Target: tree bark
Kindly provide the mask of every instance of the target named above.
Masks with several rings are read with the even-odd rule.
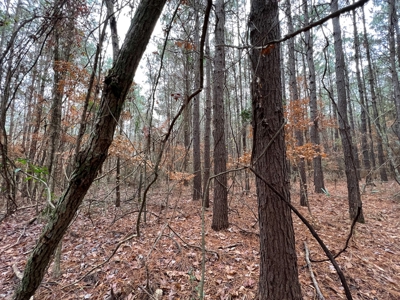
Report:
[[[338,16],[337,18],[332,19],[333,27],[335,58],[335,68],[337,87],[337,105],[339,126],[339,130],[341,138],[344,157],[348,194],[349,208],[350,218],[353,219],[357,216],[358,208],[362,206],[360,191],[354,154],[353,145],[349,123],[347,115],[347,99],[345,81],[345,67],[340,24]],[[333,0],[331,3],[331,9],[333,13],[338,10],[338,0]],[[358,218],[358,222],[364,222],[363,212],[361,211],[360,215]]]
[[[280,45],[276,44],[270,53],[263,55],[260,50],[253,48],[250,54],[253,73],[252,90],[253,127],[253,148],[252,159],[256,172],[269,182],[290,202],[289,184],[283,126],[284,122],[281,85],[280,52]],[[297,267],[294,233],[290,208],[270,189],[257,177],[256,182],[260,232],[260,266],[259,299],[302,299]],[[274,0],[252,0],[249,20],[250,34],[250,40],[253,47],[260,46],[271,40],[279,39],[280,33],[280,28],[278,16],[278,2]]]
[[[209,207],[209,191],[206,190],[208,180],[209,180],[211,169],[211,157],[210,153],[211,147],[210,143],[211,129],[212,116],[211,115],[211,63],[210,59],[206,59],[206,77],[205,98],[206,96],[205,103],[205,114],[204,137],[204,174],[203,178],[204,182],[203,185],[204,189],[203,196],[203,206],[207,208]],[[207,33],[206,48],[206,56],[210,58],[209,38]]]
[[[364,8],[362,8],[362,16],[364,35],[364,43],[366,51],[368,71],[368,79],[370,90],[371,95],[372,113],[374,123],[378,133],[377,145],[378,155],[378,159],[380,174],[381,181],[388,181],[388,178],[385,165],[385,157],[383,149],[383,137],[382,135],[383,131],[380,115],[379,116],[376,100],[377,98],[375,90],[375,83],[373,74],[372,63],[370,52],[369,40],[367,35]]]
[[[194,175],[193,182],[193,200],[197,200],[201,199],[202,189],[201,157],[200,148],[200,94],[193,99],[193,136],[193,171]],[[200,29],[199,14],[199,5],[194,2],[195,8],[195,31],[194,36],[196,49],[199,49],[200,43],[200,39],[199,35]],[[198,58],[199,54],[196,54],[195,82],[195,86],[194,90],[198,89],[200,85],[200,73],[199,66],[200,62]]]
[[[389,39],[390,61],[390,70],[392,78],[393,87],[393,91],[394,101],[396,109],[396,117],[395,121],[392,125],[392,128],[398,139],[400,142],[400,83],[397,71],[396,58],[396,49],[395,34],[395,30],[396,24],[398,28],[398,21],[396,9],[395,4],[395,0],[389,0],[389,22],[388,26],[389,30]]]
[[[294,102],[299,102],[299,93],[297,85],[296,64],[295,55],[295,51],[294,38],[288,40],[288,59],[289,81],[290,100]],[[300,206],[308,206],[307,185],[307,179],[305,167],[305,159],[300,157],[299,157],[297,161],[297,168],[299,173],[300,195]],[[293,19],[292,21],[290,0],[286,0],[286,16],[288,25],[288,29],[289,33],[294,32]],[[300,147],[304,145],[304,141],[303,132],[299,129],[295,129],[295,135],[297,142],[297,146]],[[298,112],[294,117],[294,121],[296,125],[302,122],[304,116],[300,116]]]
[[[352,12],[353,18],[354,45],[355,51],[355,55],[354,59],[356,63],[356,74],[358,90],[360,100],[361,108],[361,117],[360,115],[361,123],[361,144],[363,160],[363,164],[365,169],[367,173],[366,178],[366,183],[372,182],[371,170],[370,155],[368,147],[367,133],[367,117],[368,113],[365,99],[364,92],[363,84],[361,79],[360,66],[360,43],[359,38],[356,21],[356,15],[355,11]]]
[[[226,171],[227,155],[225,136],[225,124],[224,101],[225,66],[225,55],[224,46],[225,33],[224,29],[225,23],[225,15],[224,0],[217,0],[215,4],[216,21],[215,30],[215,40],[214,77],[213,100],[213,122],[214,128],[213,132],[214,142],[214,174],[217,175]],[[218,231],[229,227],[228,214],[227,187],[227,176],[225,172],[214,179],[214,201],[213,208],[212,229]]]
[[[13,298],[17,300],[28,300],[34,293],[42,281],[47,265],[59,242],[62,238],[93,181],[107,156],[107,152],[113,138],[115,128],[121,112],[123,104],[132,82],[137,67],[149,40],[152,32],[164,5],[167,0],[142,0],[138,7],[117,60],[105,79],[103,89],[102,98],[94,129],[86,148],[79,153],[75,168],[68,186],[59,200],[54,212],[39,238],[35,247],[27,262],[22,281],[18,286]]]
[[[313,43],[313,38],[310,31],[306,31],[305,34],[306,54],[308,69],[309,71],[308,78],[310,94],[310,116],[312,124],[310,128],[310,137],[311,141],[316,147],[318,152],[321,152],[320,138],[319,133],[319,120],[317,100],[316,81],[314,58]],[[313,158],[314,180],[314,191],[317,193],[321,193],[325,190],[324,181],[324,176],[322,166],[322,160],[321,155],[318,155]],[[305,26],[309,24],[309,16],[308,11],[307,0],[303,0],[303,6],[305,22]]]

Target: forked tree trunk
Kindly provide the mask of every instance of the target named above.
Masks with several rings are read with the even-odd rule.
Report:
[[[93,132],[85,149],[79,153],[76,163],[75,168],[68,186],[58,201],[55,211],[38,240],[36,245],[27,262],[22,280],[15,292],[13,299],[18,300],[28,300],[35,292],[42,280],[51,257],[67,229],[93,181],[107,156],[108,149],[112,141],[116,125],[116,120],[118,120],[127,94],[131,85],[135,72],[155,25],[162,10],[166,0],[142,0],[138,7],[117,60],[105,78],[100,106]]]
[[[256,171],[290,202],[290,197],[287,165],[283,126],[284,120],[281,85],[280,50],[280,45],[276,44],[270,53],[263,55],[259,49],[252,48],[250,55],[253,73],[252,88],[253,130],[253,153],[252,160]],[[290,208],[261,180],[257,177],[256,181],[260,234],[260,266],[259,299],[281,299],[292,300],[302,299],[297,267],[294,233]],[[269,41],[279,39],[280,35],[280,29],[278,15],[278,2],[274,0],[252,0],[249,20],[250,34],[250,40],[253,47],[260,46]],[[270,142],[270,146],[266,148]]]

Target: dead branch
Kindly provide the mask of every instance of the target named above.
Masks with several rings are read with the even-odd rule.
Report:
[[[74,282],[68,285],[62,287],[61,289],[64,289],[71,286],[76,284],[83,280],[84,278],[90,274],[95,270],[99,268],[100,268],[111,260],[111,259],[115,254],[121,245],[137,236],[136,234],[131,234],[126,238],[119,242],[109,257],[103,262],[95,266],[91,269],[84,275],[80,278]]]
[[[185,246],[200,250],[201,251],[203,251],[202,247],[194,245],[188,243],[179,235],[174,231],[170,225],[168,225],[168,228],[182,241],[185,245]],[[216,251],[210,250],[205,249],[206,252],[212,253],[216,255],[217,257],[217,259],[219,259],[219,255]]]
[[[316,291],[318,299],[321,300],[325,300],[324,296],[322,294],[317,281],[314,275],[309,256],[309,250],[306,242],[304,242],[305,254],[305,259],[310,272],[310,275]]]
[[[357,215],[356,216],[353,220],[348,237],[347,237],[345,245],[334,257],[335,259],[338,257],[348,248],[349,242],[352,236],[353,236],[354,228],[357,222],[359,216],[361,212],[361,208],[359,207],[357,211]],[[311,258],[311,262],[318,262],[316,263],[328,261],[328,259],[320,260],[312,260]]]
[[[288,200],[271,184],[263,177],[258,173],[256,171],[253,167],[249,166],[248,169],[258,178],[282,200],[300,219],[307,227],[313,236],[317,241],[327,256],[334,267],[339,277],[345,292],[346,296],[348,300],[352,300],[353,299],[348,285],[344,275],[341,269],[330,251],[312,226],[307,220]],[[361,210],[361,208],[358,209]],[[357,220],[357,218],[354,219]]]

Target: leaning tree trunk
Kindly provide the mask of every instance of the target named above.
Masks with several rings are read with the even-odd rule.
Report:
[[[257,173],[285,197],[286,201],[290,201],[289,183],[283,127],[284,119],[281,85],[280,50],[280,45],[276,43],[268,54],[263,55],[262,50],[254,48],[272,40],[279,39],[280,33],[278,14],[278,2],[274,0],[252,0],[249,20],[250,32],[250,40],[253,47],[250,54],[253,73],[252,90],[253,130],[253,151],[252,162]],[[302,299],[301,290],[298,275],[294,233],[290,208],[257,176],[256,183],[260,233],[260,264],[259,299]]]
[[[345,168],[347,183],[349,207],[350,218],[353,219],[357,216],[358,209],[362,207],[361,197],[357,173],[357,169],[354,154],[353,145],[349,123],[347,115],[347,99],[345,81],[345,71],[344,56],[341,35],[341,31],[339,17],[332,19],[333,27],[334,43],[336,66],[335,65],[337,88],[337,105],[339,128],[344,156]],[[338,10],[338,0],[333,0],[331,4],[331,9],[333,13]],[[362,210],[357,220],[360,222],[364,222]]]
[[[112,141],[116,125],[122,110],[123,104],[132,82],[137,67],[149,40],[152,32],[164,5],[167,0],[142,0],[138,7],[117,60],[104,81],[102,98],[94,129],[86,148],[79,153],[76,163],[75,168],[68,186],[59,200],[54,213],[40,236],[34,249],[27,262],[22,281],[18,286],[14,296],[16,300],[28,300],[35,292],[42,280],[51,257],[67,229],[86,194],[107,156],[108,149]]]

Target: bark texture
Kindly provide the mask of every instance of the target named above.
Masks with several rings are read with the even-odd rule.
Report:
[[[27,262],[22,281],[18,286],[13,298],[19,300],[28,300],[35,292],[42,280],[47,266],[59,242],[62,238],[88,190],[104,161],[113,138],[116,122],[119,118],[123,104],[133,79],[137,67],[166,0],[142,0],[138,7],[117,60],[104,81],[102,100],[94,129],[86,148],[79,153],[70,183],[59,200],[55,211],[39,238],[35,247]]]
[[[305,34],[306,54],[306,58],[309,72],[308,77],[310,96],[310,116],[312,124],[310,128],[310,138],[312,143],[320,150],[319,121],[318,109],[317,102],[317,93],[315,67],[313,55],[314,55],[313,44],[313,39],[310,31],[306,31]],[[323,193],[325,189],[324,182],[324,176],[322,166],[322,160],[321,155],[317,155],[317,156],[313,158],[314,180],[314,189],[316,193]],[[309,25],[309,18],[307,0],[303,0],[303,7],[304,11],[305,25]]]
[[[205,98],[206,96],[205,103],[205,114],[204,137],[204,174],[203,178],[204,180],[203,185],[204,189],[203,196],[203,203],[204,207],[209,207],[209,192],[207,189],[207,183],[209,179],[211,170],[211,159],[210,153],[211,147],[210,142],[212,117],[211,116],[211,62],[208,58],[206,61],[206,77]],[[210,57],[209,39],[207,34],[206,45],[206,56]]]
[[[396,109],[396,119],[392,126],[393,130],[397,137],[400,142],[400,83],[397,71],[396,58],[396,42],[395,36],[396,26],[398,30],[398,18],[395,5],[395,0],[389,0],[389,27],[388,25],[389,31],[389,39],[390,61],[390,69],[392,78],[393,88],[394,101]]]
[[[345,167],[345,171],[347,183],[349,207],[350,218],[354,219],[357,214],[358,208],[362,206],[360,191],[357,173],[357,169],[354,154],[354,148],[352,140],[350,127],[347,114],[347,99],[345,81],[345,67],[340,24],[338,16],[337,18],[332,19],[333,27],[335,58],[335,68],[337,87],[337,105],[339,128],[344,156]],[[333,0],[331,4],[331,9],[333,13],[338,10],[338,0]],[[364,222],[363,212],[361,211],[358,221],[360,222]]]
[[[388,181],[388,178],[385,165],[385,157],[383,147],[384,140],[382,124],[381,118],[378,111],[376,100],[377,98],[375,90],[375,84],[374,75],[372,67],[372,63],[370,51],[369,40],[367,34],[365,20],[364,8],[362,8],[362,16],[364,36],[364,43],[366,51],[367,62],[368,70],[368,81],[370,89],[371,96],[372,112],[373,122],[375,126],[378,133],[377,145],[379,169],[380,173],[380,177],[381,181]]]
[[[367,172],[366,179],[367,184],[372,181],[371,172],[371,167],[370,156],[367,137],[368,136],[367,123],[367,117],[368,113],[364,94],[364,90],[363,83],[361,79],[360,64],[360,44],[356,22],[356,15],[355,11],[352,12],[353,18],[354,45],[355,51],[356,73],[357,81],[359,96],[361,107],[361,146],[362,150],[363,162],[364,167]]]
[[[281,193],[290,202],[289,183],[283,127],[284,122],[281,83],[280,52],[280,45],[276,44],[268,54],[263,55],[260,50],[253,48],[250,55],[253,73],[252,90],[253,130],[253,162],[255,170]],[[256,182],[260,230],[260,266],[259,299],[302,299],[301,291],[298,276],[294,234],[290,208],[271,190],[257,177]],[[278,2],[274,0],[252,0],[249,22],[251,45],[256,46],[264,45],[271,40],[279,39],[280,34],[280,28],[278,16]]]
[[[198,200],[201,198],[202,190],[202,183],[201,162],[200,139],[200,97],[199,95],[193,99],[193,172],[195,177],[193,179],[193,200]],[[195,2],[195,27],[194,40],[195,38],[196,49],[200,49],[200,38],[199,31],[200,33],[199,10],[198,6]],[[195,80],[195,86],[194,90],[197,90],[200,86],[200,73],[199,66],[200,62],[197,53],[196,57]]]
[[[213,121],[214,129],[213,133],[214,141],[214,174],[216,175],[226,171],[227,155],[224,126],[225,128],[224,97],[225,67],[225,53],[223,45],[224,41],[225,12],[224,5],[224,0],[217,0],[215,4],[216,21],[215,30],[215,41],[216,45],[215,50],[214,67],[213,112]],[[217,230],[225,229],[229,227],[228,216],[227,185],[227,174],[222,174],[215,178],[214,185],[214,201],[213,210],[212,229]]]
[[[295,50],[294,37],[288,41],[288,59],[289,81],[290,101],[299,102],[299,93],[297,85],[296,63],[295,54]],[[308,206],[307,187],[307,179],[305,167],[305,158],[299,158],[297,162],[297,166],[299,174],[300,192],[300,206]],[[287,8],[286,11],[286,15],[288,26],[288,30],[290,33],[294,32],[293,19],[292,21],[290,0],[287,0],[286,3]],[[297,146],[302,147],[304,144],[304,139],[302,131],[299,129],[295,131],[295,135],[297,142]],[[301,122],[303,117],[297,114],[293,121],[297,124]]]

